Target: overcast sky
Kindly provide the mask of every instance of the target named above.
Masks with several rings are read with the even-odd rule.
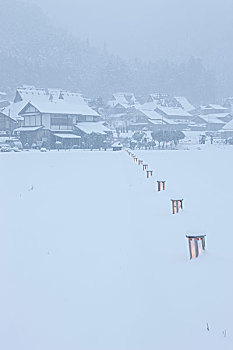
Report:
[[[106,43],[108,50],[127,58],[139,57],[145,59],[167,58],[171,60],[183,59],[191,55],[200,57],[210,65],[216,61],[222,60],[223,64],[228,56],[226,50],[232,54],[233,48],[233,0],[114,0],[23,0],[27,2],[33,2],[40,6],[48,16],[80,38],[89,38],[90,42],[97,46],[102,46]]]

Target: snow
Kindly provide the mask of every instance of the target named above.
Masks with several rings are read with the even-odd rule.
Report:
[[[61,133],[59,134],[55,134],[53,135],[59,138],[68,139],[80,139],[81,137],[77,135],[73,134],[65,134]]]
[[[149,110],[139,109],[140,113],[141,112],[150,119],[157,120],[162,120],[161,114],[160,114],[157,112],[153,110]]]
[[[65,90],[47,88],[49,89],[41,88],[37,88],[33,86],[24,86],[22,87],[17,89],[17,91],[22,99],[27,102],[31,100],[33,101],[44,100],[49,100],[50,96],[57,100],[61,97],[67,102],[72,103],[82,104],[86,105],[87,104],[85,100],[80,92],[73,92]]]
[[[31,127],[33,126],[29,127],[31,126],[27,126],[25,127],[21,127],[14,129],[14,133],[17,132],[32,131],[36,131],[43,128],[43,126],[35,126]]]
[[[223,124],[223,125],[227,123],[223,121],[224,120],[222,120],[218,118],[223,118],[227,116],[228,115],[220,116],[218,114],[214,115],[216,114],[209,114],[207,115],[201,115],[200,118],[204,120],[204,121],[208,123]]]
[[[233,120],[229,122],[221,129],[224,130],[230,131],[233,130]]]
[[[186,151],[133,151],[135,155],[149,165],[154,177],[147,179],[142,169],[126,152],[54,151],[43,153],[35,151],[16,153],[0,153],[1,171],[0,176],[1,210],[0,274],[1,278],[0,301],[0,349],[37,350],[114,349],[178,350],[196,349],[231,350],[233,346],[233,322],[232,243],[232,216],[233,168],[230,164],[233,156],[233,147],[205,145]],[[206,234],[206,252],[197,259],[189,260],[188,245],[186,234]],[[172,216],[170,198],[184,198],[184,211]],[[166,179],[166,191],[156,192],[157,179]]]
[[[111,132],[111,130],[105,126],[104,127],[103,122],[81,122],[75,125],[75,126],[82,131],[87,134],[95,133],[98,134],[106,135],[106,132]]]
[[[182,117],[191,118],[192,116],[191,114],[187,112],[183,109],[178,107],[167,107],[157,106],[157,111],[160,112],[160,111],[168,116],[172,117],[174,116],[178,117]]]
[[[119,142],[115,142],[116,143],[112,144],[112,147],[121,147],[122,149],[123,145]]]
[[[136,108],[141,109],[144,111],[148,110],[150,111],[154,111],[158,106],[158,102],[156,101],[152,102],[147,102],[143,104],[138,106],[138,107]]]
[[[27,103],[24,101],[19,101],[21,102],[13,103],[12,103],[3,109],[2,113],[14,120],[16,121],[22,119],[20,115],[19,114],[24,107],[25,107]]]
[[[176,100],[186,112],[190,112],[196,109],[195,108],[195,107],[190,103],[186,97],[182,96],[178,97],[175,97]]]
[[[220,105],[213,104],[209,104],[208,106],[213,109],[227,111],[227,108]]]
[[[89,105],[81,104],[71,103],[64,100],[57,100],[51,101],[41,99],[43,100],[38,100],[35,102],[33,101],[29,104],[33,106],[42,113],[55,114],[61,114],[80,115],[95,116],[99,116],[99,114],[88,106]]]

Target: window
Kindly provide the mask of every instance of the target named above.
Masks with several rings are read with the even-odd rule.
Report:
[[[51,117],[51,127],[56,127],[56,129],[60,129],[64,130],[68,129],[72,129],[73,122],[73,118],[71,116],[63,115],[53,115],[53,117]]]
[[[41,116],[39,115],[25,115],[24,118],[25,126],[41,126]]]

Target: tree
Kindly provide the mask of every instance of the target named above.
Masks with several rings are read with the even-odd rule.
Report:
[[[132,138],[138,142],[141,142],[145,134],[146,133],[142,132],[138,131],[140,132],[135,132],[132,137],[134,137]]]
[[[155,141],[159,142],[159,148],[161,143],[161,142],[166,143],[173,141],[176,146],[179,142],[179,140],[183,139],[185,138],[185,134],[181,131],[173,130],[157,130],[159,131],[152,132],[151,137],[152,135],[153,140],[157,140]]]
[[[164,136],[165,131],[161,130],[158,130],[151,133],[151,135],[153,140],[158,142],[159,144],[159,149],[160,147],[161,142],[163,142],[165,141],[165,134]]]

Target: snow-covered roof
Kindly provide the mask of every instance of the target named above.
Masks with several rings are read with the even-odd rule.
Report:
[[[19,101],[21,102],[13,103],[12,103],[3,109],[2,112],[5,115],[16,121],[22,119],[20,115],[19,114],[24,107],[26,106],[27,102],[23,101]]]
[[[158,103],[155,101],[153,102],[147,102],[141,105],[137,106],[136,107],[136,108],[145,110],[149,110],[153,111],[154,110],[158,107]]]
[[[232,131],[233,129],[233,120],[229,122],[224,126],[223,126],[222,130]]]
[[[37,126],[33,127],[29,126],[27,127],[20,127],[16,129],[14,129],[14,132],[19,132],[32,131],[36,131],[44,127],[42,126]]]
[[[118,147],[122,148],[123,146],[120,142],[116,142],[111,146],[114,147]]]
[[[88,105],[83,104],[71,103],[64,100],[57,100],[53,101],[45,100],[35,101],[37,102],[32,101],[28,103],[28,106],[31,105],[36,108],[39,112],[46,114],[57,114],[76,115],[95,116],[99,116],[99,114],[88,106]],[[21,113],[22,114],[24,113],[27,108],[27,105]]]
[[[178,107],[167,107],[157,106],[157,111],[160,112],[160,111],[168,116],[175,117],[185,117],[189,118],[193,116],[192,115],[183,109]]]
[[[118,104],[122,105],[123,107],[127,108],[131,105],[134,105],[138,103],[133,93],[129,92],[117,92],[112,95],[112,98],[108,103],[109,106],[114,107]]]
[[[113,99],[117,101],[118,103],[127,104],[128,104],[128,101],[125,96],[125,93],[117,93],[113,94]]]
[[[148,110],[140,109],[138,110],[144,114],[144,115],[150,119],[158,120],[156,119],[162,119],[161,114],[160,114],[157,112],[153,110]]]
[[[224,124],[227,123],[220,119],[223,118],[229,115],[230,114],[209,114],[207,115],[201,115],[200,118],[202,119],[207,123],[222,124]]]
[[[107,132],[111,132],[111,130],[105,126],[104,126],[102,122],[82,122],[78,123],[74,126],[77,128],[84,132],[84,133],[89,134],[95,133],[96,134],[106,135]]]
[[[178,96],[180,97],[175,97],[176,100],[181,106],[185,111],[189,112],[196,109],[195,108],[190,102],[189,102],[187,98],[183,96]]]
[[[165,99],[169,97],[167,94],[161,93],[153,93],[149,95],[149,100],[158,101],[158,100]]]
[[[148,120],[151,124],[156,125],[166,125],[167,123],[162,119],[150,119]]]
[[[118,102],[113,106],[116,107],[122,107],[126,109],[130,108],[130,105],[127,103]]]
[[[148,119],[149,122],[155,125],[178,125],[182,123],[183,123],[183,122],[172,119],[168,119],[164,117],[163,118],[157,119]]]
[[[18,88],[16,91],[20,96],[21,99],[27,101],[37,101],[43,99],[47,100],[52,99],[54,100],[63,99],[68,102],[71,102],[79,104],[87,104],[87,103],[80,92],[72,92],[67,90],[46,88],[37,88],[33,86],[25,86]]]
[[[202,111],[215,110],[221,110],[223,114],[224,112],[226,113],[228,109],[227,108],[220,105],[214,104],[210,104],[208,105],[200,106],[200,108]]]
[[[227,110],[227,108],[220,105],[214,104],[209,104],[208,106],[213,109],[222,110]]]
[[[81,137],[77,135],[73,134],[62,134],[64,133],[59,134],[55,133],[57,134],[52,134],[55,136],[59,138],[66,139],[80,139]]]

